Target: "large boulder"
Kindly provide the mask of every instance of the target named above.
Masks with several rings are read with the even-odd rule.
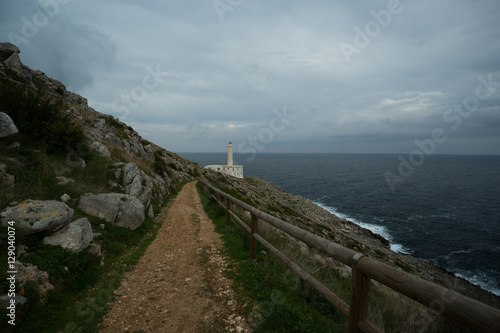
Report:
[[[80,209],[89,215],[101,218],[117,226],[127,227],[127,228],[134,230],[140,226],[144,221],[145,217],[145,208],[141,201],[135,197],[129,195],[117,193],[106,193],[108,194],[89,195],[83,196],[80,200],[78,207]]]
[[[14,221],[17,232],[21,234],[27,235],[47,230],[57,231],[70,222],[75,211],[60,201],[51,200],[47,201],[33,200],[28,200],[13,207],[8,207],[5,211],[0,214],[2,224],[6,226],[9,221]]]
[[[75,253],[78,253],[85,249],[90,245],[93,240],[93,233],[91,225],[87,218],[80,218],[70,223],[52,235],[44,238],[42,243],[48,245],[60,246],[63,248]]]
[[[3,112],[0,112],[0,138],[6,137],[10,135],[16,134],[18,133],[18,129],[10,117],[10,116]]]

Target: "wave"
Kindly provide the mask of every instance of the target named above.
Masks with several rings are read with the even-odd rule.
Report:
[[[395,252],[403,254],[412,254],[413,252],[401,244],[393,243],[393,238],[388,229],[384,226],[360,221],[345,214],[338,212],[336,208],[325,205],[320,202],[313,201],[314,204],[341,218],[351,221],[361,227],[369,230],[389,240],[390,244],[390,249]],[[470,271],[457,269],[456,267],[446,267],[446,269],[452,271],[455,276],[466,280],[495,295],[500,296],[500,288],[494,279],[493,281],[490,275],[483,272],[474,273]],[[447,262],[452,256],[470,253],[473,249],[468,249],[464,250],[453,251],[444,257]],[[437,266],[440,266],[435,257],[435,259],[428,260]]]
[[[412,251],[401,244],[393,243],[393,238],[388,229],[384,226],[363,222],[349,216],[345,214],[338,212],[336,208],[325,205],[320,202],[313,201],[314,204],[341,218],[348,220],[359,226],[383,237],[390,242],[390,249],[395,252],[403,254],[412,254]]]
[[[469,272],[471,271],[456,270],[453,274],[458,277],[466,280],[473,284],[478,286],[483,289],[497,296],[500,296],[500,288],[497,281],[492,280],[489,276],[482,272],[477,273]]]

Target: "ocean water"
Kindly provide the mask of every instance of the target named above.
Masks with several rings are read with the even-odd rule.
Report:
[[[428,156],[422,164],[416,167],[411,175],[407,175],[391,189],[384,175],[387,170],[398,176],[399,155],[304,154],[259,154],[250,162],[247,155],[234,154],[235,164],[244,164],[244,176],[257,177],[276,183],[289,192],[305,197],[333,213],[383,236],[391,242],[391,249],[397,252],[408,254],[431,262],[495,294],[500,295],[500,156],[460,156],[438,155]],[[181,153],[180,155],[202,166],[209,164],[226,164],[226,153]]]

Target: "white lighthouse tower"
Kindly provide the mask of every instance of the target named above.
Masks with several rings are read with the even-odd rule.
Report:
[[[209,165],[205,166],[205,168],[221,172],[225,174],[233,176],[239,178],[243,178],[243,165],[234,165],[233,162],[233,147],[231,142],[229,142],[228,146],[227,165]]]
[[[233,143],[229,142],[228,147],[227,165],[228,166],[233,166],[233,149],[232,144]]]

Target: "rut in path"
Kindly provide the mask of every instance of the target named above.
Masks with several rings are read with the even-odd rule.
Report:
[[[119,289],[115,291],[116,300],[112,305],[112,309],[103,320],[101,332],[194,332],[219,331],[250,332],[249,327],[244,318],[239,313],[239,307],[235,299],[235,295],[230,286],[233,282],[222,276],[222,271],[226,265],[226,258],[219,253],[222,245],[219,235],[214,231],[213,224],[204,211],[196,189],[196,181],[185,185],[167,212],[158,217],[164,220],[156,238],[133,269],[126,274]]]

